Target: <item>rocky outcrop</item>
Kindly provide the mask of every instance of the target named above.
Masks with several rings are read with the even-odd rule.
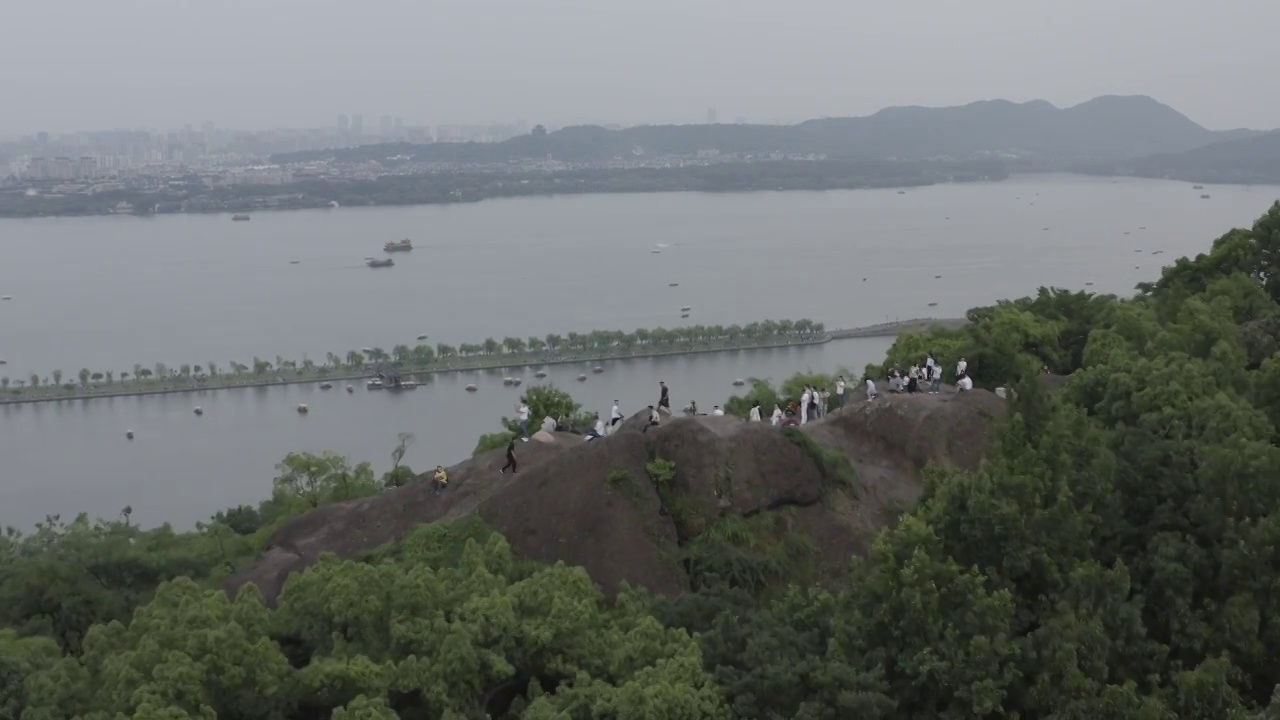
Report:
[[[801,429],[821,445],[849,457],[857,473],[859,488],[833,497],[815,458],[784,434],[766,423],[746,423],[733,417],[664,417],[661,426],[647,428],[647,409],[626,420],[614,435],[587,442],[578,435],[556,433],[517,445],[519,475],[499,474],[505,452],[498,449],[450,468],[450,488],[436,495],[426,474],[416,482],[374,497],[319,508],[287,523],[270,539],[266,552],[227,585],[232,592],[245,583],[256,583],[270,602],[278,596],[290,574],[313,564],[324,551],[355,558],[401,538],[422,524],[478,516],[527,557],[544,562],[562,561],[584,567],[610,595],[625,581],[659,594],[676,595],[688,589],[689,581],[678,552],[725,512],[746,516],[790,508],[789,528],[812,536],[822,553],[836,565],[865,550],[870,533],[886,522],[885,511],[904,506],[919,496],[921,470],[929,463],[965,468],[976,468],[989,442],[993,421],[1004,413],[1004,402],[986,391],[885,397],[874,401],[852,400],[849,406]],[[659,484],[650,479],[648,465],[655,458],[674,464],[674,473]]]

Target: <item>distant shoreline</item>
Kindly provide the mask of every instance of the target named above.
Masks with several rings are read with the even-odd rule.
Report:
[[[622,360],[654,358],[822,345],[837,340],[886,337],[937,326],[950,328],[963,325],[967,321],[957,318],[935,319],[926,318],[890,322],[858,328],[828,331],[811,337],[793,338],[772,338],[759,342],[742,341],[709,347],[695,347],[575,356],[548,356],[539,358],[530,353],[496,358],[471,365],[439,362],[436,366],[398,368],[403,377],[575,364],[599,363]],[[242,375],[222,374],[180,387],[154,385],[157,381],[148,381],[152,386],[130,387],[135,381],[118,381],[112,385],[95,385],[90,392],[81,387],[68,391],[62,386],[24,389],[22,396],[0,395],[0,405],[16,405],[137,396],[211,392],[223,390],[291,385],[347,382],[371,378],[371,373],[340,370],[323,374],[325,367],[310,371],[292,371],[290,378],[277,374],[269,379],[246,378]],[[33,389],[40,395],[27,395]]]

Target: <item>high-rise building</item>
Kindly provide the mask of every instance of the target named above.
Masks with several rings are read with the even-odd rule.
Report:
[[[343,114],[338,116],[337,123],[338,132],[345,134],[350,131],[350,123],[347,115]]]
[[[387,135],[391,134],[393,127],[393,120],[391,115],[382,115],[380,121],[380,130],[382,135]]]
[[[706,124],[717,124],[717,111],[713,108],[708,108],[706,112]]]
[[[351,119],[351,125],[350,130],[353,135],[359,135],[362,133],[363,119],[361,114],[354,114]]]

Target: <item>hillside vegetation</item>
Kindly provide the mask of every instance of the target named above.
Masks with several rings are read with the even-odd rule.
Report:
[[[1205,183],[1258,184],[1280,184],[1280,130],[1268,133],[1223,141],[1181,152],[1151,155],[1112,165],[1104,164],[1083,165],[1079,170],[1090,173],[1127,175]]]
[[[366,506],[405,489],[380,491],[368,470],[294,457],[268,506],[222,514],[196,532],[142,531],[127,522],[47,527],[0,543],[0,718],[264,718],[772,719],[1049,718],[1056,720],[1262,719],[1280,717],[1280,432],[1280,210],[1277,203],[1250,228],[1228,231],[1203,255],[1179,260],[1128,300],[1058,290],[970,311],[971,324],[960,330],[900,337],[887,361],[966,357],[981,385],[1007,384],[1017,394],[980,464],[937,464],[925,471],[921,496],[901,509],[842,574],[812,573],[804,558],[824,552],[820,533],[766,512],[737,511],[758,499],[738,497],[696,529],[703,541],[678,549],[698,580],[679,592],[653,593],[620,582],[611,599],[583,568],[545,562],[564,539],[589,527],[603,553],[623,551],[644,525],[627,535],[600,522],[606,503],[670,501],[698,447],[729,448],[732,418],[714,418],[686,439],[673,422],[660,457],[647,457],[639,429],[560,453],[566,473],[530,473],[517,498],[526,503],[416,527],[394,543],[346,560],[327,554],[290,579],[273,607],[251,583],[231,599],[217,587],[290,522]],[[833,513],[856,513],[861,491],[817,431],[791,441],[832,471],[818,480]],[[630,457],[638,469],[584,481],[593,457]],[[566,488],[603,485],[570,515],[527,511],[577,497]],[[823,420],[829,428],[899,406],[862,403]],[[1045,368],[1069,378],[1059,392],[1042,390]],[[530,555],[526,530],[544,533],[543,556]],[[856,463],[868,449],[855,441],[841,454]],[[910,440],[943,430],[903,427]],[[512,523],[505,538],[489,520]]]

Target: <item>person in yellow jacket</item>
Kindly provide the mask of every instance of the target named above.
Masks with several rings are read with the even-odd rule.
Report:
[[[446,488],[448,483],[448,476],[446,470],[441,466],[437,466],[434,474],[435,490],[437,494],[442,490]]]

